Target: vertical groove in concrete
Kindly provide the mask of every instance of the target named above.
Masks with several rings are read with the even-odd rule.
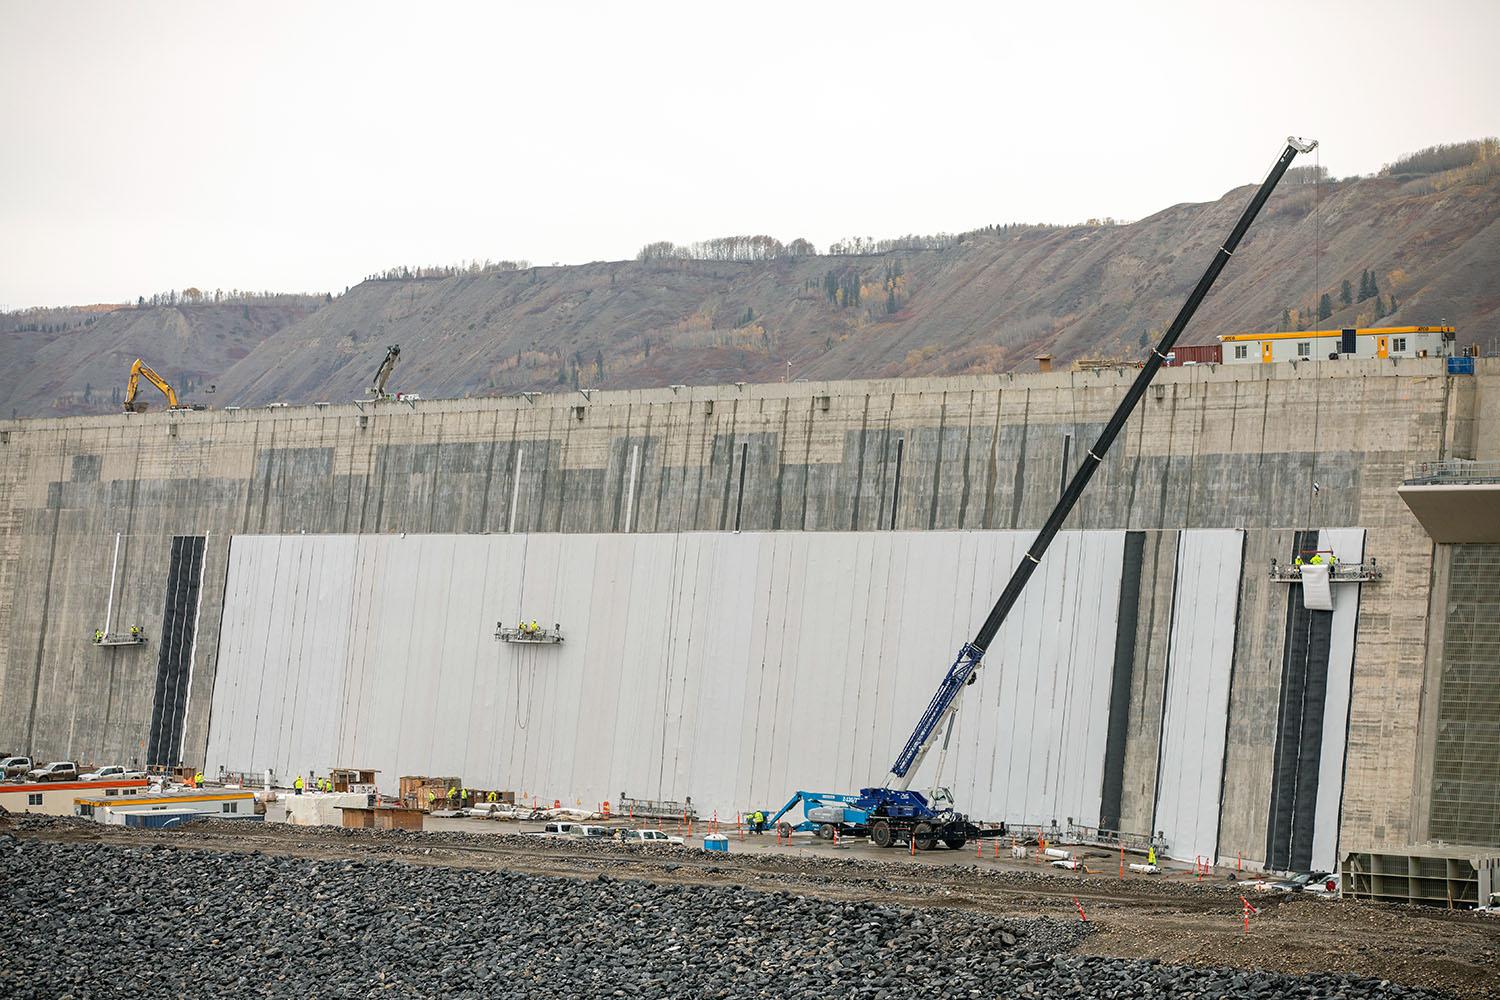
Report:
[[[1012,495],[1010,517],[1007,527],[1011,529],[1020,528],[1020,517],[1025,481],[1026,456],[1030,421],[1031,390],[1028,388],[1023,391],[1023,414],[1020,423],[1020,438],[1016,451],[1016,459],[1012,485]]]
[[[851,513],[849,523],[849,530],[854,531],[859,530],[859,519],[864,480],[865,458],[869,419],[870,395],[864,396],[859,429],[857,433],[857,459],[856,474],[851,497]]]
[[[935,452],[931,482],[931,496],[926,527],[930,530],[937,528],[939,501],[941,495],[944,449],[944,433],[947,425],[948,395],[945,391],[942,396],[935,448]]]

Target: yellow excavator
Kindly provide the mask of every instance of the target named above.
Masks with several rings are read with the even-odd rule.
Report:
[[[191,406],[179,403],[176,393],[169,383],[140,359],[136,359],[131,368],[123,405],[126,412],[144,412],[147,408],[145,403],[136,401],[139,389],[139,380],[143,377],[163,393],[167,400],[167,409],[174,410],[203,409],[201,406]]]

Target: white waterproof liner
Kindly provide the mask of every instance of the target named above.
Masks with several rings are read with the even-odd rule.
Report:
[[[279,777],[341,765],[377,768],[382,791],[393,792],[402,774],[457,775],[470,785],[590,806],[619,796],[684,799],[723,820],[746,808],[776,806],[795,789],[846,790],[881,781],[958,649],[975,631],[1033,536],[1030,532],[731,533],[727,534],[240,536],[233,539],[207,751],[207,772],[274,769]],[[980,819],[1095,824],[1098,819],[1124,532],[1061,533],[993,647],[957,718],[945,777],[964,809]],[[492,638],[496,623],[522,619],[561,624],[566,641],[557,645],[505,644]],[[1204,592],[1227,591],[1230,635],[1238,549],[1231,564],[1208,556],[1195,565]],[[936,750],[911,787],[931,784]],[[1187,640],[1199,641],[1201,629],[1175,620]],[[1218,712],[1218,757],[1222,757],[1223,694]],[[1184,532],[1214,540],[1232,532]]]
[[[1165,834],[1169,856],[1181,860],[1215,856],[1216,851],[1243,539],[1239,530],[1194,530],[1180,533],[1159,762],[1154,829]]]
[[[1351,582],[1332,584],[1333,616],[1331,630],[1312,856],[1312,868],[1323,871],[1336,871],[1338,867],[1338,839],[1347,738],[1360,584]],[[1365,529],[1361,528],[1321,529],[1317,549],[1333,552],[1340,564],[1356,565],[1362,562]]]
[[[1330,611],[1334,609],[1330,578],[1331,565],[1325,563],[1313,564],[1305,564],[1299,567],[1301,578],[1302,597],[1305,607],[1310,610]]]

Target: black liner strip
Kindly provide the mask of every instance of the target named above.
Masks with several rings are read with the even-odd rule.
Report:
[[[147,755],[148,766],[176,766],[188,697],[188,676],[194,639],[195,620],[206,538],[202,536],[174,536],[172,546],[159,647],[158,668]]]
[[[1126,532],[1124,543],[1117,632],[1109,709],[1109,718],[1104,761],[1099,825],[1101,829],[1120,830],[1122,796],[1131,692],[1139,611],[1145,535],[1142,531]]]
[[[1274,870],[1305,870],[1311,865],[1331,638],[1332,612],[1305,609],[1300,587],[1288,587],[1287,621],[1272,790],[1267,830],[1267,866]],[[1317,546],[1318,532],[1299,532],[1294,541],[1292,558]]]

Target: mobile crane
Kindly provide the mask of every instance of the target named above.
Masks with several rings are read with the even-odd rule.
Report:
[[[387,353],[378,369],[370,387],[367,391],[372,399],[379,400],[391,399],[390,394],[386,392],[386,386],[401,352],[399,345],[390,345]]]
[[[868,836],[879,847],[906,840],[918,849],[928,849],[939,839],[952,848],[962,848],[968,838],[994,832],[975,825],[955,809],[951,793],[939,785],[953,718],[963,689],[974,683],[987,651],[1045,553],[1171,350],[1294,158],[1315,148],[1318,142],[1288,136],[1286,146],[1177,315],[1149,357],[1072,478],[973,640],[963,646],[895,761],[883,786],[863,788],[858,794],[797,791],[769,822],[788,832],[793,829],[814,830],[824,835],[835,829]],[[934,787],[928,795],[909,789],[918,768],[941,731],[943,740]],[[800,804],[806,818],[799,824],[781,823],[783,815]]]

